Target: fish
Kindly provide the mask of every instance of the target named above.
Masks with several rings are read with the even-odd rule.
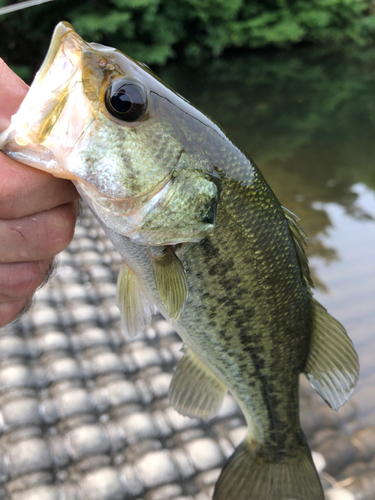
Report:
[[[213,492],[213,500],[324,500],[324,493],[299,418],[299,377],[302,372],[328,405],[336,410],[349,399],[355,387],[359,372],[358,357],[345,329],[313,296],[313,285],[306,255],[306,236],[295,215],[282,206],[257,167],[215,122],[166,85],[147,67],[113,48],[84,41],[68,22],[60,22],[55,29],[47,55],[18,111],[0,137],[0,149],[15,160],[72,181],[122,257],[116,295],[125,336],[131,339],[148,326],[153,313],[158,310],[171,322],[183,341],[182,356],[175,368],[169,391],[170,402],[180,414],[207,420],[216,415],[227,392],[232,394],[242,411],[247,424],[247,434],[224,466]]]

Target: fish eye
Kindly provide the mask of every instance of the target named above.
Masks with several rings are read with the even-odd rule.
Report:
[[[147,107],[147,100],[146,93],[143,87],[132,80],[118,79],[111,83],[106,90],[105,99],[106,109],[115,117],[126,122],[132,122],[140,119],[145,114]]]

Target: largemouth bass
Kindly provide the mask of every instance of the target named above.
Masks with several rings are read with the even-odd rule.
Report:
[[[165,85],[146,67],[112,48],[84,41],[67,22],[56,27],[47,56],[18,112],[12,118],[11,126],[0,136],[0,148],[12,158],[60,177],[71,179],[121,255],[123,262],[118,281],[117,298],[125,333],[130,338],[148,326],[153,311],[157,309],[172,323],[184,342],[184,353],[175,370],[170,389],[171,404],[182,414],[205,419],[215,416],[227,391],[231,392],[242,410],[248,425],[248,434],[225,465],[215,488],[213,500],[323,500],[324,496],[299,420],[298,386],[300,372],[304,373],[316,390],[332,408],[337,409],[349,398],[356,384],[359,368],[357,355],[345,330],[312,296],[312,284],[305,252],[305,236],[294,215],[282,207],[256,166],[225,134],[214,122]]]

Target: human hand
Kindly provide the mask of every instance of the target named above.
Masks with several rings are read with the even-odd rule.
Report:
[[[9,158],[0,152],[0,327],[4,326],[16,318],[30,302],[35,291],[47,278],[54,256],[67,247],[73,237],[75,224],[78,212],[78,194],[73,184],[69,180],[58,179],[47,173],[21,164]],[[2,59],[0,59],[0,132],[8,126],[11,115],[15,113],[28,90],[28,86],[8,68]]]

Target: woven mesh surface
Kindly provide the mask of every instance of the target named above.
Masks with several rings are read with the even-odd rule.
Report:
[[[183,500],[209,500],[221,467],[245,434],[244,419],[234,400],[228,395],[218,416],[209,422],[182,417],[170,406],[167,395],[173,368],[180,356],[181,341],[170,325],[160,316],[156,316],[147,332],[132,342],[125,342],[121,333],[119,313],[114,300],[117,276],[121,260],[97,222],[85,211],[72,244],[60,255],[58,268],[51,282],[37,293],[37,299],[28,313],[15,323],[0,330],[0,499],[9,500]],[[315,452],[314,457],[329,499],[334,500],[373,499],[374,475],[375,430],[372,426],[363,428],[356,422],[356,407],[350,401],[338,414],[329,409],[303,380],[301,394],[301,414],[303,426]],[[351,482],[335,483],[352,476]]]

